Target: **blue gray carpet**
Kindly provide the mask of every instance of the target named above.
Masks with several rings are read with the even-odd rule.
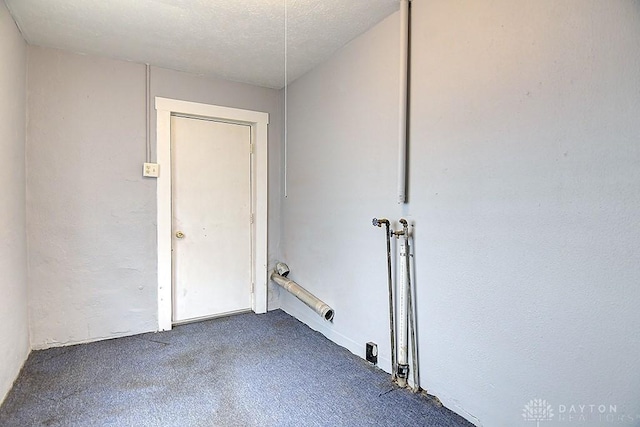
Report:
[[[335,344],[282,311],[275,311],[264,315],[247,314],[179,326],[168,332],[153,333],[81,345],[32,352],[12,390],[0,408],[0,425],[4,427],[49,426],[207,426],[472,426],[468,422],[424,395],[417,395],[392,386],[390,376]]]

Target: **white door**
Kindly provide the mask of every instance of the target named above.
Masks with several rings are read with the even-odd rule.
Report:
[[[250,126],[183,117],[171,117],[172,206],[172,280],[172,321],[176,323],[251,309],[251,276],[252,254],[251,217],[251,130]]]

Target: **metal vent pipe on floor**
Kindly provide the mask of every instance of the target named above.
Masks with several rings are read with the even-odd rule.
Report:
[[[334,311],[332,308],[294,281],[286,277],[290,271],[286,263],[278,262],[270,277],[276,283],[292,294],[326,320],[328,321],[332,321],[334,316]]]

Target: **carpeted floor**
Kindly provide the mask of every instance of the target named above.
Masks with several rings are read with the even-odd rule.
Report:
[[[280,310],[263,315],[247,314],[179,326],[168,332],[153,333],[81,345],[32,352],[12,390],[0,409],[0,427],[52,426],[243,426],[472,426],[468,422],[424,396],[391,386],[390,376],[328,340]]]

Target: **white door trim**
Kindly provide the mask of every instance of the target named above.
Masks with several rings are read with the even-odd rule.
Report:
[[[157,113],[157,162],[159,166],[159,174],[157,182],[157,245],[158,255],[157,259],[158,289],[158,329],[162,331],[172,329],[172,273],[171,250],[172,235],[171,174],[171,114],[177,114],[218,120],[250,126],[253,149],[251,165],[252,173],[252,210],[254,217],[252,240],[252,280],[253,284],[252,301],[252,310],[257,313],[267,313],[267,220],[268,182],[267,131],[269,120],[268,113],[217,106],[178,100],[156,97],[155,102]]]

